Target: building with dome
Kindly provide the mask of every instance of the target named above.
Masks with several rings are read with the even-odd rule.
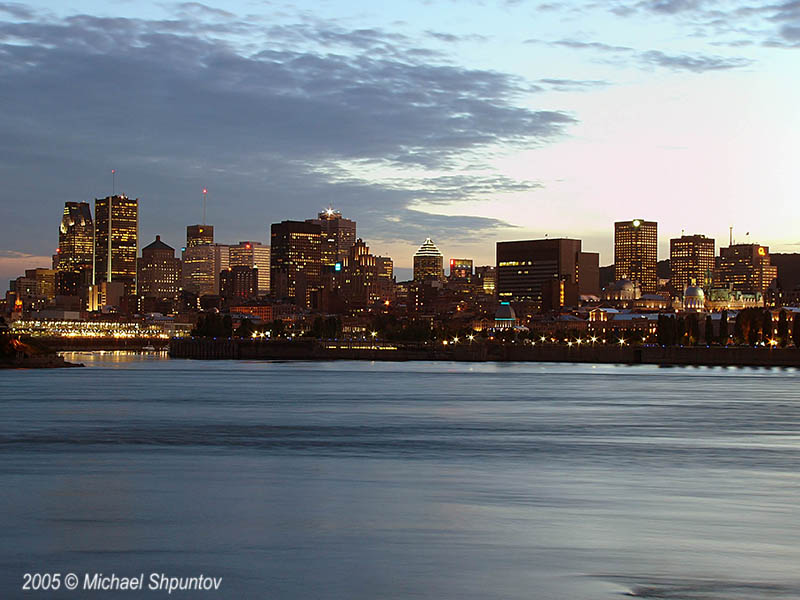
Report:
[[[683,307],[684,311],[700,312],[705,310],[705,294],[702,288],[698,286],[690,285],[685,288],[683,294]]]
[[[420,282],[431,278],[443,281],[445,278],[443,264],[443,256],[432,240],[428,237],[415,254],[413,258],[413,281]]]

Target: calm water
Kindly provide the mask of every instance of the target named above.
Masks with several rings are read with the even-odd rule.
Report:
[[[171,361],[150,355],[68,354],[87,365],[86,370],[0,371],[0,598],[155,598],[159,593],[22,593],[23,572],[204,575],[224,578],[220,592],[176,592],[177,598],[381,598],[596,600],[619,598],[784,600],[800,598],[800,372],[793,370],[508,364],[317,362],[282,363]]]

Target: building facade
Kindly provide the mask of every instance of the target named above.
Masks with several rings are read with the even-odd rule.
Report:
[[[143,297],[152,298],[168,299],[173,300],[177,298],[181,285],[181,260],[175,257],[175,249],[161,241],[161,237],[157,235],[155,241],[142,248],[141,257],[138,261],[138,294]]]
[[[277,299],[287,300],[300,306],[311,307],[315,305],[319,289],[322,265],[321,250],[323,236],[320,225],[311,222],[287,221],[271,224],[270,263],[271,267],[270,282],[271,293]]]
[[[309,219],[305,222],[320,226],[324,246],[321,258],[323,266],[332,265],[338,262],[343,262],[350,249],[356,241],[356,222],[349,219],[343,218],[340,211],[330,208],[319,213],[317,219]]]
[[[631,221],[621,221],[615,223],[614,255],[615,259],[615,281],[628,280],[639,283],[643,294],[656,294],[658,285],[657,272],[657,222],[635,219]]]
[[[59,244],[56,255],[57,259],[53,266],[56,270],[56,293],[62,295],[78,295],[78,291],[82,284],[87,285],[91,283],[91,274],[93,270],[94,250],[94,224],[92,218],[90,204],[86,202],[66,202],[59,229]]]
[[[671,274],[670,285],[674,294],[680,296],[688,286],[696,286],[706,290],[710,289],[713,282],[713,274],[715,266],[715,240],[704,235],[697,234],[670,239],[670,262]]]
[[[498,242],[496,248],[497,264],[496,275],[497,296],[501,301],[522,302],[531,302],[541,305],[543,298],[543,285],[555,281],[571,285],[564,286],[560,285],[556,286],[559,290],[563,289],[574,290],[576,294],[592,294],[599,288],[599,255],[595,253],[582,253],[581,248],[581,240],[561,238],[550,239]],[[560,294],[565,300],[572,300],[573,293],[566,295]],[[552,298],[552,284],[548,289],[548,297]]]
[[[104,281],[124,283],[125,295],[136,294],[137,257],[138,253],[138,199],[131,199],[122,194],[95,200],[94,284]]]
[[[757,244],[735,244],[725,248],[721,248],[717,263],[715,285],[717,287],[726,287],[735,291],[764,294],[778,277],[777,267],[772,265],[768,247]]]
[[[270,247],[255,241],[243,241],[235,246],[230,246],[229,251],[229,261],[230,267],[239,266],[245,266],[258,269],[258,282],[257,291],[258,295],[266,295],[270,293]]]

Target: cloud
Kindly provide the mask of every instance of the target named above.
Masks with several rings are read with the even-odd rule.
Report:
[[[546,78],[536,81],[539,83],[550,86],[553,89],[557,91],[584,91],[595,88],[608,86],[611,83],[601,80],[577,80],[569,79]]]
[[[644,63],[677,70],[686,70],[694,72],[701,72],[717,70],[723,70],[743,67],[752,64],[752,60],[741,58],[729,58],[714,56],[668,55],[662,52],[652,50],[640,54],[640,60]]]
[[[418,227],[436,227],[439,235],[457,235],[459,219],[423,217],[408,208],[422,196],[456,201],[477,194],[505,193],[515,188],[511,181],[463,179],[461,190],[452,179],[428,178],[429,189],[421,195],[417,176],[387,186],[363,181],[332,178],[323,167],[335,163],[360,162],[368,167],[456,172],[465,160],[479,163],[494,146],[530,147],[557,141],[576,120],[564,111],[531,109],[519,101],[530,91],[530,83],[501,72],[460,66],[409,37],[376,29],[349,30],[314,19],[287,26],[263,27],[194,2],[177,7],[185,16],[179,19],[152,20],[75,15],[62,19],[40,17],[28,23],[0,21],[0,80],[4,109],[0,114],[0,221],[19,223],[19,231],[8,232],[7,243],[26,249],[54,245],[55,225],[43,231],[41,224],[54,222],[66,200],[87,200],[110,193],[109,168],[117,168],[117,190],[141,199],[142,236],[160,232],[178,248],[184,226],[197,220],[199,188],[210,188],[209,211],[221,239],[264,239],[267,224],[287,218],[308,218],[331,201],[375,235],[388,231],[418,239]],[[497,226],[495,220],[469,218],[476,231]],[[385,216],[403,214],[408,221],[399,233]],[[29,209],[21,216],[13,206],[23,201]]]
[[[551,43],[551,45],[565,47],[578,50],[589,50],[612,54],[621,55],[620,60],[630,57],[638,64],[643,67],[657,66],[677,70],[686,70],[698,73],[708,71],[730,69],[744,67],[752,64],[752,60],[740,57],[726,57],[691,54],[670,55],[658,50],[637,51],[630,47],[622,46],[615,46],[599,42],[589,41],[559,40]]]

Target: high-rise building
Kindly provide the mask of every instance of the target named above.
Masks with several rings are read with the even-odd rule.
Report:
[[[771,265],[769,247],[756,244],[735,244],[725,248],[721,248],[716,270],[715,286],[722,287],[729,287],[733,290],[752,293],[765,293],[778,275],[776,266]]]
[[[211,225],[200,224],[187,226],[186,241],[186,248],[201,245],[210,245],[214,243],[214,227]]]
[[[389,257],[377,256],[375,257],[376,263],[376,267],[378,272],[378,276],[392,281],[394,276],[393,271],[393,260]]]
[[[478,283],[482,288],[484,294],[495,295],[497,280],[497,270],[495,266],[479,266],[475,268],[475,277]]]
[[[337,262],[343,262],[350,249],[356,241],[356,222],[349,219],[343,218],[340,211],[330,208],[319,213],[317,219],[309,219],[305,222],[320,226],[323,240],[321,248],[321,258],[323,266],[332,265]]]
[[[471,281],[473,272],[473,260],[464,258],[451,258],[449,262],[450,266],[449,271],[449,276],[450,280],[467,281],[467,282]]]
[[[125,287],[125,294],[136,294],[136,266],[138,250],[138,199],[131,199],[121,194],[95,200],[94,284],[98,284],[103,281],[110,282],[122,282]]]
[[[161,241],[161,237],[157,235],[155,241],[142,248],[141,257],[138,261],[138,294],[145,297],[168,299],[176,299],[180,290],[181,272],[181,260],[175,257],[175,249]]]
[[[319,289],[322,264],[321,257],[322,234],[320,225],[314,223],[289,220],[271,224],[271,266],[270,287],[272,295],[277,299],[286,299],[300,306],[310,307],[315,305],[317,293]]]
[[[687,286],[697,286],[707,290],[711,287],[715,265],[715,240],[704,235],[694,234],[696,235],[685,235],[670,240],[670,266],[671,272],[670,285],[675,295],[682,295]]]
[[[630,221],[615,222],[615,243],[614,247],[615,265],[615,280],[627,280],[640,284],[643,294],[656,294],[658,285],[657,272],[657,222],[635,219]]]
[[[90,205],[86,202],[66,202],[59,230],[58,260],[56,268],[60,271],[78,272],[83,269],[92,266],[94,247],[94,225],[92,219]]]
[[[566,282],[575,286],[576,293],[589,294],[598,287],[599,257],[596,253],[581,253],[581,240],[560,238],[548,239],[502,242],[497,242],[497,296],[502,301],[542,303],[543,284],[553,280]]]
[[[56,271],[55,285],[57,295],[77,296],[81,287],[90,285],[93,271],[94,247],[94,225],[91,213],[90,204],[85,202],[66,202],[59,229],[59,244],[53,266]]]
[[[257,297],[257,290],[259,273],[259,269],[241,265],[233,266],[220,272],[219,281],[220,294],[227,302],[249,300]]]
[[[182,254],[182,288],[199,296],[214,295],[219,295],[219,275],[221,271],[229,268],[229,246],[221,244],[207,244],[186,247]]]
[[[270,247],[254,241],[242,241],[236,246],[230,246],[230,266],[245,266],[258,269],[258,284],[257,294],[262,296],[270,293]]]
[[[413,277],[415,281],[421,282],[429,278],[434,278],[440,280],[445,280],[443,265],[443,256],[431,239],[427,238],[414,255],[413,260]]]

